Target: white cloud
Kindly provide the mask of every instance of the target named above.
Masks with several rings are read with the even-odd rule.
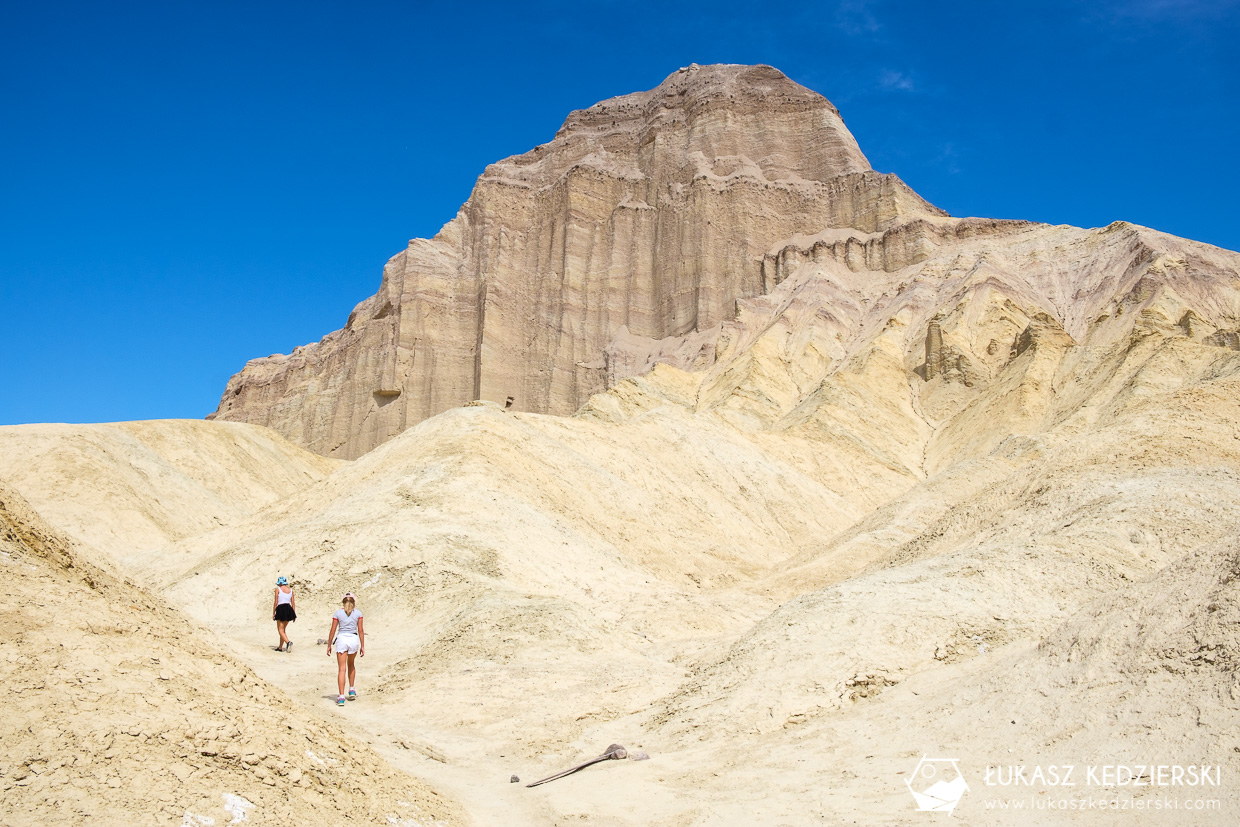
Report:
[[[1110,0],[1094,8],[1115,21],[1131,20],[1129,21],[1188,23],[1206,20],[1213,20],[1240,9],[1240,0],[1118,0]]]
[[[882,28],[872,10],[870,0],[842,0],[837,7],[837,26],[847,34],[854,36],[877,35]]]
[[[883,89],[889,91],[897,91],[912,92],[916,90],[916,86],[912,78],[905,73],[888,69],[884,69],[880,75],[879,80],[879,86]]]

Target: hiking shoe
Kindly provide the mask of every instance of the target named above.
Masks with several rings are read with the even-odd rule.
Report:
[[[284,644],[284,651],[286,652],[291,651],[292,644],[292,640],[288,641]]]
[[[341,695],[342,696],[338,696],[336,703],[339,706],[344,706],[346,701],[345,696]]]
[[[347,696],[348,700],[353,701],[351,700],[356,700],[357,696],[356,690],[350,689]]]

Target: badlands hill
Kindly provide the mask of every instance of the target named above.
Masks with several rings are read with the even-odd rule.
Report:
[[[734,316],[736,299],[764,293],[763,259],[771,245],[793,236],[841,226],[882,233],[909,216],[940,215],[893,175],[875,174],[830,102],[766,66],[692,66],[675,73],[654,90],[614,98],[570,115],[552,142],[488,167],[458,214],[432,240],[416,239],[386,264],[379,293],[355,307],[345,328],[288,354],[253,360],[229,382],[214,418],[263,424],[322,455],[352,459],[425,418],[476,399],[511,403],[518,410],[570,415],[593,394],[664,359],[683,366],[710,364],[719,327]]]
[[[0,478],[29,493],[33,505],[72,539],[118,558],[148,549],[160,549],[171,543],[238,520],[322,478],[341,463],[298,449],[267,429],[235,424],[220,426],[204,422],[154,421],[89,425],[46,424],[1,429]]]
[[[0,781],[4,790],[0,819],[7,825],[92,824],[209,824],[241,822],[297,824],[331,823],[345,812],[363,822],[409,824],[458,823],[462,816],[455,806],[380,760],[366,744],[321,721],[227,653],[218,640],[187,625],[181,614],[100,566],[52,528],[12,489],[0,482],[0,569],[4,576],[2,616],[7,631],[0,645],[5,664]]]
[[[1224,783],[1211,789],[1077,788],[1097,798],[1218,800],[1218,809],[1159,811],[1158,824],[1234,824],[1240,803],[1237,558],[1240,541],[1240,255],[1121,222],[1096,230],[944,215],[866,163],[831,105],[767,67],[689,67],[653,90],[574,112],[551,144],[488,169],[454,223],[390,261],[379,295],[360,304],[346,328],[289,356],[254,361],[231,382],[214,422],[0,428],[0,473],[56,527],[117,560],[127,576],[272,686],[322,727],[338,726],[399,772],[410,771],[479,824],[924,824],[903,781],[924,754],[956,756],[970,788],[954,813],[968,824],[1115,824],[1115,813],[1035,811],[1015,821],[986,802],[1034,792],[987,789],[987,765],[1216,764]],[[357,592],[370,634],[357,703],[336,711],[330,670],[314,641],[343,589]],[[292,654],[271,652],[270,581],[292,575],[301,611]],[[610,762],[533,791],[519,784],[567,767],[617,741],[652,760]],[[49,733],[67,724],[34,708],[25,713]],[[326,459],[232,417],[267,424]]]

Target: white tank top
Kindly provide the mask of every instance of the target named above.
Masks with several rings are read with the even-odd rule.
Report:
[[[278,604],[276,605],[291,604],[292,598],[292,590],[286,593],[277,588]]]

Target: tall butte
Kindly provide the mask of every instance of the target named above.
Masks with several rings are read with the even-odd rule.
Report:
[[[594,394],[661,361],[688,368],[711,364],[720,325],[735,316],[737,299],[764,293],[763,258],[773,244],[791,236],[844,227],[877,233],[915,217],[939,213],[893,175],[874,173],[831,102],[768,66],[690,66],[671,75],[655,89],[611,99],[571,114],[551,142],[487,167],[459,212],[433,239],[416,239],[386,263],[378,293],[356,306],[344,328],[291,353],[252,360],[230,380],[213,418],[262,424],[323,455],[353,459],[425,418],[475,399],[508,402],[520,410],[570,415]]]

